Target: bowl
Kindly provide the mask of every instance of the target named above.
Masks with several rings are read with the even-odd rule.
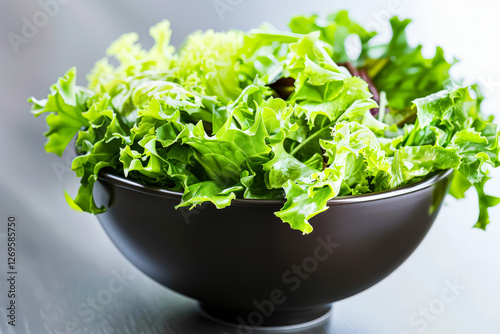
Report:
[[[202,312],[213,319],[245,328],[256,327],[291,326],[308,323],[327,317],[333,302],[352,296],[376,284],[402,264],[421,242],[434,221],[450,185],[452,170],[439,172],[420,182],[392,190],[372,194],[334,198],[328,202],[329,209],[309,220],[314,229],[308,236],[292,229],[273,214],[282,207],[284,201],[235,199],[230,206],[220,210],[208,203],[191,210],[174,208],[180,201],[182,194],[146,185],[109,173],[100,173],[94,193],[98,202],[106,205],[107,211],[97,217],[112,241],[130,262],[148,276],[170,289],[198,301]]]

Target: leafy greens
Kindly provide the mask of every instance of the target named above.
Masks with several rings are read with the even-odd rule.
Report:
[[[71,166],[82,182],[75,199],[66,194],[67,202],[75,209],[97,214],[106,210],[96,205],[93,196],[93,188],[101,169],[105,168],[130,179],[184,193],[179,207],[193,207],[207,201],[221,209],[230,205],[234,198],[286,200],[282,209],[275,214],[294,229],[309,233],[313,230],[308,220],[328,209],[327,202],[334,197],[378,192],[417,182],[437,170],[456,169],[450,193],[460,199],[469,188],[474,187],[478,193],[480,212],[476,226],[484,229],[489,222],[488,208],[498,204],[500,199],[483,193],[489,167],[499,167],[498,131],[492,117],[485,117],[480,110],[481,95],[477,87],[462,87],[448,76],[451,65],[438,47],[434,58],[427,59],[422,55],[421,46],[413,47],[406,42],[405,29],[411,20],[390,19],[394,37],[386,44],[374,45],[371,40],[375,35],[350,19],[347,12],[341,11],[322,21],[316,16],[299,16],[291,20],[289,33],[265,27],[247,32],[196,32],[189,36],[179,52],[170,44],[171,30],[168,20],[151,27],[150,34],[156,42],[149,51],[142,48],[135,33],[125,34],[109,47],[106,58],[98,61],[88,77],[88,88],[76,85],[76,69],[72,68],[52,86],[47,100],[30,99],[34,115],[48,114],[46,120],[49,127],[45,151],[61,155],[74,137],[78,154]],[[359,57],[350,60],[345,40],[350,36],[360,38]],[[111,56],[118,60],[119,66],[110,65]]]

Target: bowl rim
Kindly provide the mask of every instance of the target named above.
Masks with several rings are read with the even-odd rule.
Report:
[[[396,188],[373,193],[357,195],[341,196],[331,199],[327,203],[328,206],[343,204],[355,203],[373,201],[399,196],[415,192],[432,186],[440,181],[449,177],[454,172],[453,168],[436,172],[428,178],[412,184]],[[168,190],[160,187],[149,185],[145,185],[133,180],[104,171],[99,172],[98,179],[119,187],[165,198],[181,200],[183,193]],[[247,199],[237,198],[231,201],[231,206],[283,206],[286,200]]]

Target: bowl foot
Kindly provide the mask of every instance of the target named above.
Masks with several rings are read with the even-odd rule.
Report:
[[[241,310],[215,307],[210,305],[200,304],[200,311],[205,317],[217,323],[232,327],[237,327],[242,334],[251,333],[253,329],[278,330],[292,330],[312,326],[324,321],[330,318],[332,309],[331,305],[303,309],[281,310],[260,310],[256,309],[252,310]]]

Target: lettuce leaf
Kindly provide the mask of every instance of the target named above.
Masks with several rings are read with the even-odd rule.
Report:
[[[32,112],[37,117],[45,113],[49,113],[46,119],[46,121],[50,129],[44,135],[49,138],[45,146],[46,151],[61,156],[65,148],[75,136],[81,128],[89,125],[88,121],[82,114],[87,110],[86,103],[91,94],[88,90],[82,87],[76,86],[76,68],[72,68],[51,87],[51,93],[45,100],[37,100],[32,97],[27,101],[33,104]]]

